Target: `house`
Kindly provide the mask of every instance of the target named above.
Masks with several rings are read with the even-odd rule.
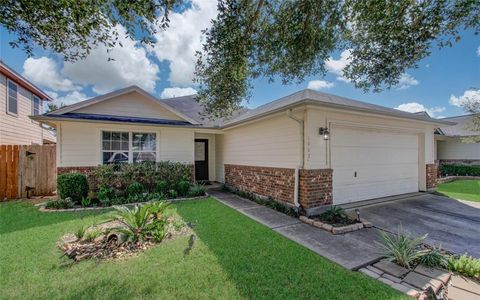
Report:
[[[480,165],[480,143],[468,143],[463,139],[474,136],[479,136],[480,132],[471,130],[472,124],[471,126],[472,119],[474,115],[463,115],[448,118],[444,118],[441,120],[446,121],[455,122],[457,125],[445,127],[440,127],[437,131],[435,135],[436,148],[437,150],[436,156],[441,164],[479,165]]]
[[[25,145],[51,143],[55,143],[56,139],[54,135],[48,130],[43,127],[40,123],[29,118],[30,115],[40,115],[43,110],[44,103],[53,100],[47,94],[10,68],[0,59],[0,145]]]
[[[128,162],[172,160],[194,165],[195,179],[223,182],[235,188],[280,201],[293,206],[300,206],[309,214],[328,204],[342,204],[382,197],[434,189],[436,185],[437,167],[434,160],[434,130],[455,123],[431,118],[307,89],[244,112],[228,120],[214,122],[202,119],[202,107],[190,96],[159,100],[136,86],[127,88],[71,105],[33,119],[57,127],[57,161],[58,173],[77,171],[91,176],[96,165],[117,162]]]

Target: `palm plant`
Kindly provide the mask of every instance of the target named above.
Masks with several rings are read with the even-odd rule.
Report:
[[[143,240],[153,239],[157,241],[161,240],[165,234],[165,228],[167,216],[165,212],[169,205],[167,202],[154,202],[142,205],[137,205],[130,209],[127,206],[115,207],[115,212],[112,218],[122,223],[123,227],[117,229],[117,231],[123,234],[127,237],[127,241],[136,242]]]
[[[443,268],[447,267],[447,259],[445,255],[443,254],[441,246],[436,247],[434,246],[431,250],[427,250],[427,252],[423,255],[419,257],[419,262],[424,265],[430,267],[443,267]]]
[[[384,256],[387,260],[395,262],[399,265],[411,270],[412,263],[420,257],[425,254],[426,251],[422,250],[418,250],[419,247],[423,242],[428,235],[420,236],[422,237],[413,238],[407,233],[403,232],[400,230],[395,234],[391,234],[381,231],[380,234],[381,242],[379,243],[377,242],[382,250]]]

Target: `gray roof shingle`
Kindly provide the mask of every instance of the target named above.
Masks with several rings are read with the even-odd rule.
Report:
[[[456,136],[460,137],[473,136],[480,135],[480,132],[470,130],[470,125],[472,118],[475,115],[469,114],[471,115],[466,115],[444,118],[440,120],[448,121],[457,123],[453,126],[440,127],[440,129],[445,136]]]

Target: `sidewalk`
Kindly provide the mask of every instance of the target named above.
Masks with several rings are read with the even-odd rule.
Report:
[[[209,194],[215,198],[220,202],[236,210],[282,235],[329,259],[348,269],[356,270],[361,267],[371,263],[380,259],[380,255],[373,241],[378,239],[377,229],[372,228],[368,228],[342,235],[333,235],[325,231],[309,225],[302,222],[297,219],[260,205],[254,202],[237,196],[231,193],[215,190],[209,190]]]

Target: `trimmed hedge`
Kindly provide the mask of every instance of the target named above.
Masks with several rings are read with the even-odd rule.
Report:
[[[65,199],[70,197],[74,203],[80,203],[81,199],[88,196],[89,187],[87,179],[85,175],[80,173],[69,173],[65,174],[62,174],[57,177],[57,190],[59,195],[61,199]]]
[[[449,165],[444,164],[440,165],[440,171],[443,176],[480,176],[480,166],[454,165]]]
[[[162,161],[157,163],[153,162],[147,162],[128,164],[118,164],[102,165],[95,168],[94,173],[98,189],[107,187],[113,189],[116,195],[124,197],[128,196],[127,192],[129,187],[132,191],[132,184],[143,187],[143,192],[154,192],[160,188],[162,193],[171,190],[178,190],[178,184],[185,181],[189,186],[192,177],[191,170],[191,166],[177,162]],[[158,186],[159,180],[163,183]]]

